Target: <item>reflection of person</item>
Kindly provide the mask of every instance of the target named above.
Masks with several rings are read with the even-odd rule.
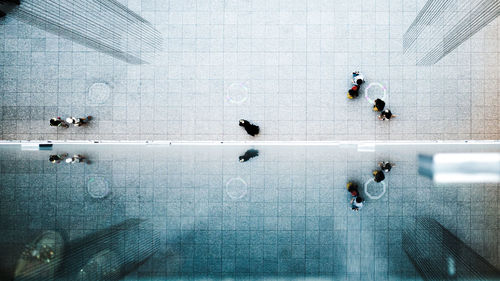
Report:
[[[359,211],[363,206],[363,201],[364,201],[362,197],[358,196],[353,198],[352,198],[350,202],[351,203],[351,207],[353,211]]]
[[[382,100],[377,98],[374,102],[373,110],[376,111],[381,111],[383,110],[385,106],[385,102]]]
[[[75,154],[74,156],[66,159],[65,162],[68,163],[78,163],[87,162],[87,164],[91,164],[90,163],[84,156],[79,154]]]
[[[355,197],[359,195],[358,186],[356,183],[350,182],[348,183],[347,184],[347,189],[350,193],[352,197]]]
[[[373,170],[374,181],[378,183],[383,181],[385,179],[385,175],[384,175],[383,171],[379,170],[375,170],[374,172]]]
[[[70,117],[66,119],[66,122],[73,124],[78,127],[84,125],[85,125],[90,121],[92,117],[90,116],[89,116],[85,118],[80,118]]]
[[[62,154],[60,155],[50,155],[49,160],[52,163],[59,163],[68,155],[66,154]]]
[[[252,124],[248,121],[243,119],[240,119],[239,122],[239,126],[245,127],[244,128],[249,135],[254,136],[258,134],[259,134],[260,130],[259,126]]]
[[[245,162],[251,159],[252,158],[257,157],[259,155],[259,151],[254,149],[250,149],[246,151],[244,155],[239,156],[239,161],[241,162]]]
[[[50,126],[61,127],[68,128],[69,126],[66,122],[59,117],[55,118],[50,119],[50,123],[49,121]]]
[[[386,171],[386,173],[390,171],[395,165],[395,164],[388,162],[386,162],[382,161],[384,162],[379,162],[378,164],[385,173]]]
[[[387,120],[391,120],[389,119],[396,117],[396,115],[393,115],[391,111],[388,109],[385,110],[384,109],[378,117],[378,118],[383,121]]]

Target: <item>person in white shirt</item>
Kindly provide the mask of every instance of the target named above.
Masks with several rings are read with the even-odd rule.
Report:
[[[74,126],[78,127],[84,125],[86,125],[92,118],[93,117],[89,116],[85,118],[82,118],[68,117],[66,120],[67,123],[74,124]]]
[[[87,160],[85,156],[78,154],[76,154],[72,157],[70,157],[65,160],[65,162],[70,164],[74,163],[78,163],[87,162],[85,163],[90,164],[90,161]]]
[[[356,71],[352,73],[352,81],[351,81],[353,86],[359,86],[364,83],[364,76],[358,71]]]
[[[359,211],[363,206],[363,202],[364,200],[359,196],[358,196],[351,199],[351,207],[353,211]]]

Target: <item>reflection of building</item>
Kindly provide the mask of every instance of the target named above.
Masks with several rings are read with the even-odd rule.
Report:
[[[32,0],[23,0],[19,8],[12,14],[17,18],[29,24],[74,41],[81,44],[130,63],[140,64],[145,62],[161,48],[161,38],[159,32],[153,28],[150,23],[121,4],[114,0],[108,0],[104,1],[94,0],[75,1],[69,0],[42,1]]]
[[[0,18],[4,17],[8,12],[12,10],[15,6],[20,4],[19,0],[0,0]]]
[[[414,228],[408,228],[403,231],[403,237],[402,244],[404,250],[421,275],[426,280],[462,280],[499,280],[500,276],[500,272],[463,242],[434,220],[426,218],[418,218]]]
[[[118,280],[135,269],[150,257],[157,249],[158,238],[153,230],[147,230],[143,220],[131,219],[124,222],[86,236],[80,239],[68,242],[63,246],[62,238],[54,232],[46,232],[26,247],[18,263],[15,274],[15,280],[51,280],[55,279],[68,280]]]
[[[62,237],[59,233],[52,231],[46,231],[40,235],[31,243],[27,244],[18,261],[14,275],[19,280],[35,278],[39,279],[43,279],[45,278],[50,279],[54,277],[62,258],[64,250],[64,242]]]
[[[497,17],[500,12],[500,1],[496,0],[474,0],[468,1],[446,0],[428,0],[408,29],[404,35],[404,39],[403,44],[406,52],[413,44],[417,53],[417,64],[422,65],[431,65],[437,62]]]

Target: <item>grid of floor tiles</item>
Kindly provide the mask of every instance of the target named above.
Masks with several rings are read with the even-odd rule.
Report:
[[[120,1],[151,22],[163,34],[163,50],[150,65],[135,66],[126,64],[8,17],[0,21],[0,89],[1,93],[0,132],[2,139],[12,139],[201,140],[245,140],[249,139],[237,125],[238,118],[248,119],[262,126],[261,140],[354,140],[499,139],[499,39],[498,18],[434,66],[417,68],[415,52],[403,53],[403,34],[426,1],[378,0],[362,1],[286,0],[247,1],[227,0],[164,0],[148,1]],[[378,122],[366,99],[351,101],[346,98],[350,72],[357,69],[365,73],[368,83],[375,82],[387,87],[387,105],[398,117],[389,123]],[[62,130],[48,127],[48,119],[57,116],[70,117],[91,115],[96,118],[88,128]],[[111,88],[109,93],[89,94],[89,88],[95,83],[105,83]],[[371,95],[379,95],[382,91],[373,91]]]
[[[72,240],[131,218],[144,218],[160,235],[160,246],[157,253],[132,276],[149,278],[170,276],[187,278],[216,277],[268,278],[291,277],[333,278],[340,280],[421,280],[401,248],[401,230],[417,216],[429,216],[442,224],[495,266],[500,268],[499,245],[499,186],[482,184],[433,186],[429,180],[417,174],[416,151],[498,151],[498,145],[482,147],[444,145],[413,147],[376,147],[375,152],[359,152],[355,146],[337,147],[258,147],[261,156],[241,164],[237,158],[249,147],[185,146],[106,146],[55,145],[54,151],[20,151],[19,146],[1,147],[0,232],[6,246],[0,257],[3,264],[14,264],[20,247],[43,231],[57,229]],[[367,199],[365,207],[358,213],[349,210],[345,181],[355,180],[362,184],[369,180],[371,171],[379,160],[392,160],[398,164],[387,176],[387,193],[378,200]],[[82,153],[89,157],[91,164],[51,164],[47,157],[54,152]],[[91,198],[87,190],[89,179],[106,180],[112,191],[110,198],[100,200]]]

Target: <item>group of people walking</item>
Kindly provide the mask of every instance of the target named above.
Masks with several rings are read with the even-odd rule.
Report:
[[[63,161],[67,163],[85,163],[90,164],[90,161],[84,156],[80,154],[76,154],[69,158],[67,153],[63,153],[65,154],[58,154],[50,155],[49,160],[51,163],[56,164],[57,164]]]
[[[351,87],[348,91],[347,96],[349,99],[353,99],[358,98],[361,87],[365,82],[364,75],[358,71],[352,72]],[[395,117],[389,109],[385,109],[385,103],[382,99],[378,98],[373,101],[373,111],[380,112],[378,118],[383,121],[388,120]]]
[[[348,182],[346,186],[351,198],[350,203],[351,209],[354,211],[359,211],[363,206],[364,199],[362,198],[360,193],[358,184],[354,182]],[[393,163],[383,161],[378,163],[380,169],[372,171],[373,180],[378,183],[383,181],[385,178],[385,174],[383,173],[387,173],[396,165]]]
[[[64,120],[59,117],[50,119],[49,124],[54,127],[59,127],[68,128],[70,124],[72,124],[76,127],[87,125],[92,118],[92,116],[88,116],[85,118],[81,118],[69,117]]]
[[[386,162],[379,162],[378,164],[380,168],[379,170],[374,170],[372,173],[374,177],[374,181],[378,183],[383,181],[385,178],[385,174],[383,173],[388,173],[395,165],[394,163]]]

